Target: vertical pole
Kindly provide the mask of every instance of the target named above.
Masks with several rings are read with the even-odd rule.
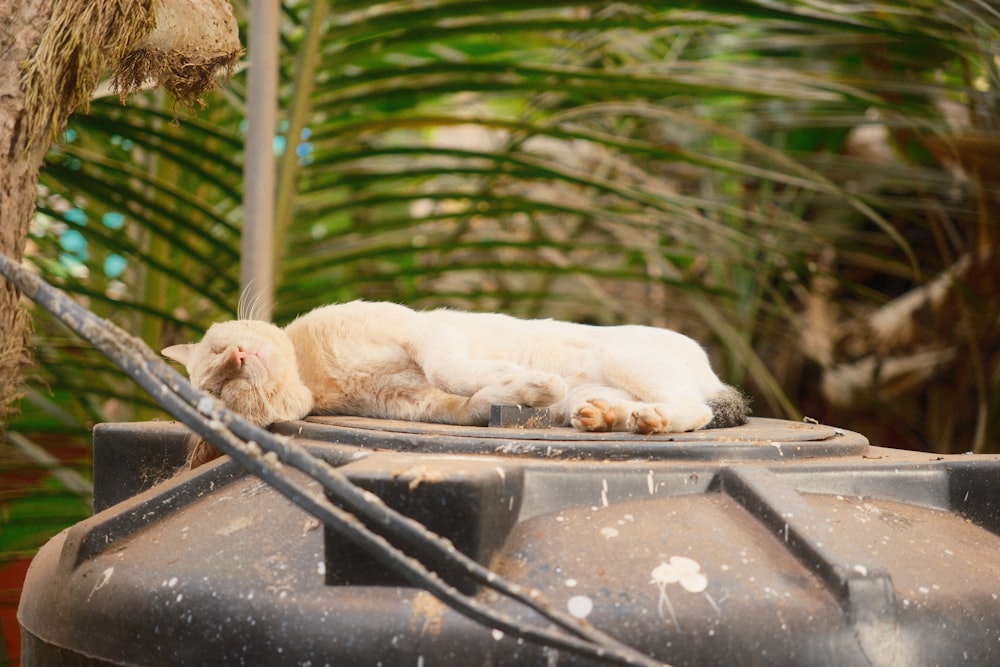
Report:
[[[279,0],[250,0],[248,51],[247,136],[245,150],[243,205],[244,215],[241,249],[240,284],[247,303],[256,303],[256,313],[261,319],[270,320],[272,315],[275,274],[274,259],[275,255],[274,242],[276,163],[274,148],[278,100]]]

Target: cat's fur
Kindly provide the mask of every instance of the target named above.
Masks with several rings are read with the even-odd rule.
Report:
[[[645,434],[687,431],[745,423],[749,410],[745,396],[716,377],[705,352],[693,339],[669,330],[640,326],[599,327],[548,320],[523,320],[504,315],[447,310],[417,311],[392,303],[358,301],[315,309],[282,329],[262,321],[238,320],[214,324],[199,343],[167,347],[162,354],[185,365],[194,385],[222,399],[230,408],[258,426],[302,418],[308,414],[337,414],[466,425],[485,425],[493,403],[549,407],[554,421],[585,431],[628,431]]]

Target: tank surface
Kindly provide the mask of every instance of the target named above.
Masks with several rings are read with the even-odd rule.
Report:
[[[667,436],[584,434],[562,428],[473,428],[339,417],[316,417],[277,425],[275,431],[296,436],[358,484],[452,540],[458,548],[507,578],[542,591],[551,602],[623,641],[671,665],[998,665],[1000,659],[1000,457],[931,455],[872,447],[862,435],[822,425],[753,418],[746,426]],[[186,430],[176,423],[102,424],[95,431],[95,516],[59,534],[41,550],[30,568],[19,610],[25,665],[594,665],[580,657],[510,638],[468,620],[422,590],[412,588],[226,458],[178,476],[172,472],[183,459]],[[487,591],[469,590],[491,605],[532,620],[510,602]],[[303,476],[302,487],[319,488]]]

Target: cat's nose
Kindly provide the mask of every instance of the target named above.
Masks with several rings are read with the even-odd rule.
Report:
[[[241,367],[244,365],[245,359],[249,356],[253,355],[241,346],[235,346],[230,352],[230,361],[234,366]]]

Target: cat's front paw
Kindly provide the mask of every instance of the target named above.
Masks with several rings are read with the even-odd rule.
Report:
[[[592,399],[582,403],[576,407],[571,417],[571,425],[578,430],[592,432],[603,432],[613,430],[618,420],[616,411],[608,402],[598,399]]]
[[[546,372],[518,372],[494,384],[487,385],[475,393],[469,400],[488,416],[490,405],[518,405],[528,407],[547,407],[559,402],[566,396],[567,385],[561,377]]]
[[[553,374],[544,372],[529,372],[521,382],[518,388],[518,399],[514,402],[520,405],[531,407],[545,407],[555,404],[564,398],[567,392],[567,385],[562,378]]]

